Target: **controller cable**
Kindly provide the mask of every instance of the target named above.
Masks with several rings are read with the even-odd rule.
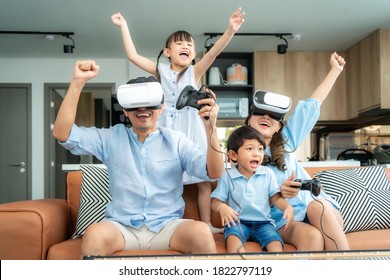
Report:
[[[312,182],[310,182],[310,193],[313,199],[314,200],[321,204],[322,208],[322,212],[320,216],[320,225],[322,233],[334,243],[337,251],[339,250],[338,247],[336,240],[334,239],[326,233],[323,227],[323,222],[322,224],[324,212],[325,211],[325,207],[323,203],[313,195],[313,187],[314,183]],[[327,200],[327,201],[331,202],[328,200]]]

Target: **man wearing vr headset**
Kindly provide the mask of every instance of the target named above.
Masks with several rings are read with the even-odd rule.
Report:
[[[320,250],[349,250],[349,245],[343,229],[343,220],[339,211],[339,204],[321,190],[319,199],[314,199],[309,191],[299,191],[299,182],[294,182],[294,179],[312,179],[299,163],[293,153],[311,132],[319,117],[321,104],[326,98],[344,67],[345,63],[344,59],[336,53],[330,55],[330,71],[322,82],[307,100],[299,102],[284,126],[283,119],[290,108],[291,100],[285,96],[267,96],[260,91],[255,93],[253,101],[254,105],[250,114],[244,123],[257,129],[264,136],[267,147],[265,153],[269,159],[264,163],[275,172],[282,195],[294,208],[294,222],[287,230],[283,230],[285,223],[283,212],[276,208],[272,208],[271,214],[284,241],[293,245],[299,250],[305,251]]]
[[[107,166],[109,177],[109,187],[112,200],[107,206],[104,220],[88,227],[83,237],[81,258],[87,255],[109,255],[117,251],[133,249],[138,250],[161,249],[170,249],[186,253],[215,253],[216,249],[211,231],[207,224],[202,222],[182,219],[184,211],[183,188],[183,172],[186,171],[194,176],[207,180],[219,178],[224,170],[222,154],[212,147],[220,147],[216,129],[216,121],[219,108],[215,101],[215,95],[210,91],[214,98],[200,100],[199,104],[205,105],[199,110],[209,139],[207,153],[200,149],[182,133],[168,129],[157,127],[157,120],[164,107],[161,84],[147,81],[139,84],[129,85],[129,96],[121,103],[127,106],[123,112],[130,120],[132,127],[127,129],[122,123],[106,129],[79,127],[74,124],[79,98],[85,83],[98,75],[99,67],[94,61],[79,61],[75,64],[73,77],[66,95],[58,112],[52,135],[67,149],[75,155],[90,154],[95,156]],[[138,102],[145,97],[145,92],[150,94],[151,99],[142,104]]]

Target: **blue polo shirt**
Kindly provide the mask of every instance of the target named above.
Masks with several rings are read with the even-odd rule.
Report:
[[[211,196],[222,201],[227,203],[234,210],[239,213],[239,219],[249,221],[269,221],[274,224],[270,214],[269,198],[281,191],[280,190],[276,180],[274,172],[267,167],[263,166],[259,167],[253,175],[248,179],[237,170],[236,165],[233,165],[231,169],[227,171],[229,174],[225,172],[218,182],[216,189],[212,192]]]

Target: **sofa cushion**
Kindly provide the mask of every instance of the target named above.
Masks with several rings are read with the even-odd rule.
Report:
[[[346,233],[360,231],[378,229],[386,229],[390,228],[390,208],[387,206],[390,205],[390,184],[383,167],[379,166],[370,166],[358,168],[341,170],[327,170],[314,174],[320,181],[325,192],[335,199],[341,206],[340,211],[344,219],[344,229]]]
[[[80,205],[77,217],[76,227],[72,237],[73,239],[82,237],[87,227],[92,224],[101,221],[105,215],[105,209],[107,205],[111,200],[111,196],[109,193],[108,173],[106,168],[99,167],[91,165],[80,165],[80,169],[82,173],[82,177],[80,197]]]

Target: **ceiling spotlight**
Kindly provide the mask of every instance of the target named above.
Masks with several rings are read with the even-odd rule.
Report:
[[[48,41],[53,41],[55,37],[53,36],[58,35],[60,35],[72,40],[72,45],[64,45],[64,53],[73,53],[73,49],[75,48],[75,44],[73,39],[69,36],[74,36],[74,32],[51,32],[31,31],[0,31],[0,34],[8,34],[27,35],[45,35],[45,39]]]
[[[275,36],[285,41],[285,44],[281,44],[277,46],[277,50],[278,54],[284,54],[287,52],[288,44],[287,40],[282,36],[292,36],[294,35],[291,33],[237,33],[233,36],[235,37],[240,36]],[[209,51],[214,44],[210,43],[208,43],[208,40],[212,39],[214,37],[223,35],[223,33],[205,33],[203,34],[210,37],[206,39],[205,44],[206,52]],[[295,39],[293,40],[300,40],[301,36],[302,35],[296,34],[295,34],[293,38]]]
[[[67,38],[71,40],[72,41],[72,45],[64,45],[64,53],[73,53],[73,49],[75,48],[75,44],[73,39],[68,35],[69,36],[64,36]]]
[[[280,36],[280,39],[284,40],[286,44],[279,44],[277,47],[277,53],[280,54],[285,54],[287,52],[288,44],[287,40],[282,36]]]
[[[214,37],[216,36],[210,35],[209,36],[206,40],[204,46],[206,50],[207,53],[211,48],[212,48],[214,44],[212,43],[207,42]]]

